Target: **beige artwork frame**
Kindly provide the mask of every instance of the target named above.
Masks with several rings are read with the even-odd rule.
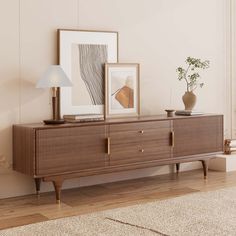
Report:
[[[140,115],[140,63],[106,63],[105,66],[105,109],[104,114],[105,112],[105,118],[109,118],[136,117]]]

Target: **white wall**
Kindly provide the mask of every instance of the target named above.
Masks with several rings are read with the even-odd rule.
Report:
[[[19,123],[38,122],[51,116],[49,91],[35,89],[35,84],[47,66],[57,62],[56,28],[74,28],[119,31],[120,62],[139,62],[141,66],[141,105],[143,114],[162,114],[166,108],[183,109],[181,98],[185,89],[185,85],[177,80],[176,67],[183,64],[187,55],[211,60],[211,68],[203,74],[206,85],[203,89],[197,91],[198,101],[196,109],[208,112],[225,113],[226,55],[226,0],[98,0],[0,0],[0,7],[0,63],[0,160],[5,158],[8,162],[12,163],[12,124]],[[0,198],[31,193],[34,191],[33,181],[29,178],[5,168],[0,168]],[[168,167],[159,167],[138,171],[112,174],[98,177],[88,177],[66,182],[65,187],[79,186],[121,179],[167,173],[172,169]],[[186,164],[183,169],[199,168],[199,164]],[[50,184],[45,184],[42,190],[46,191],[52,188]]]
[[[230,93],[232,100],[232,104],[229,104],[233,107],[231,107],[232,111],[232,138],[235,139],[236,139],[236,91],[236,65],[235,67],[236,59],[236,28],[235,30],[236,24],[236,0],[232,0],[230,1],[231,11],[231,20],[230,24],[231,36],[231,58],[232,60],[230,66],[231,71],[230,69],[231,75],[230,73],[231,79],[231,88]]]

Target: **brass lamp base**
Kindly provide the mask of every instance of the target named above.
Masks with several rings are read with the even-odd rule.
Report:
[[[64,124],[65,122],[65,120],[61,119],[60,120],[56,120],[50,119],[52,120],[46,120],[42,121],[45,122],[43,123],[47,125],[51,125]]]

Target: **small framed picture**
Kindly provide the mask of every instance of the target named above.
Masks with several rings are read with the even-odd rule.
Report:
[[[106,90],[105,99],[105,118],[117,117],[138,116],[140,113],[140,97],[139,74],[139,64],[133,63],[106,63],[105,66],[105,92]]]

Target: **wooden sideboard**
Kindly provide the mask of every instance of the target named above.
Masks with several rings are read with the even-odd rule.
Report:
[[[203,165],[204,177],[207,177],[208,164],[208,160],[218,153],[223,153],[223,115],[205,115],[188,117],[184,116],[177,116],[169,118],[162,116],[146,116],[135,118],[112,119],[98,122],[74,123],[59,125],[27,124],[13,126],[13,168],[17,171],[32,176],[35,180],[37,193],[39,193],[41,180],[46,181],[53,181],[57,200],[59,203],[62,184],[65,179],[130,170],[135,169],[171,164],[176,164],[176,168],[178,173],[180,164],[184,162],[201,161]]]

